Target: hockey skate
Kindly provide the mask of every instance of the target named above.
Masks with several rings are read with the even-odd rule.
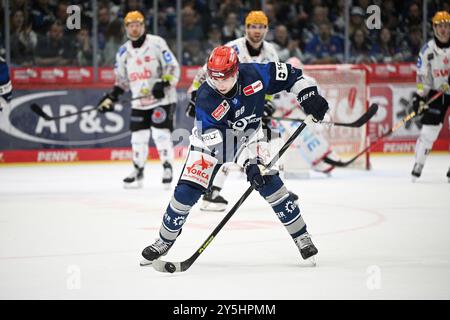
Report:
[[[134,166],[135,168],[132,173],[124,179],[123,180],[125,189],[135,189],[142,188],[143,184],[144,172],[143,174],[144,168],[143,168],[138,167],[135,163]]]
[[[142,251],[142,256],[145,258],[140,262],[140,266],[146,266],[151,265],[153,261],[167,254],[167,253],[172,246],[174,242],[170,243],[164,241],[160,239],[157,239],[156,242],[151,245],[147,247]]]
[[[164,186],[165,189],[169,189],[171,185],[173,177],[172,178],[173,172],[172,165],[168,162],[167,161],[163,163],[163,173],[162,182]]]
[[[202,202],[200,208],[201,211],[220,212],[221,212],[225,211],[228,204],[228,201],[223,198],[219,193],[220,191],[221,190],[213,186],[211,190],[206,192],[202,198]]]
[[[415,182],[421,175],[423,167],[423,164],[415,163],[413,169],[411,173],[412,177],[412,182]]]
[[[316,266],[315,256],[318,252],[317,248],[315,246],[312,242],[310,235],[306,232],[294,239],[295,244],[296,244],[300,251],[301,255],[303,259],[308,261],[309,262],[314,266]]]

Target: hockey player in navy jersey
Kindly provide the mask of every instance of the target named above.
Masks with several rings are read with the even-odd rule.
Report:
[[[281,222],[285,226],[298,248],[303,259],[309,259],[318,252],[312,241],[298,207],[284,185],[277,172],[264,170],[271,158],[259,153],[260,145],[264,143],[261,120],[264,112],[264,98],[266,94],[273,94],[285,90],[295,93],[305,112],[318,120],[322,120],[328,109],[328,102],[318,94],[317,88],[302,76],[302,71],[287,64],[271,62],[267,64],[247,63],[240,64],[236,53],[232,47],[220,46],[213,50],[207,62],[207,78],[198,91],[195,107],[196,115],[196,124],[190,137],[190,149],[180,178],[164,215],[158,238],[152,245],[145,248],[142,253],[144,258],[140,265],[146,265],[166,254],[176,240],[191,209],[210,185],[216,173],[224,163],[234,162],[243,167],[248,181],[272,207]],[[272,157],[279,151],[274,150]]]
[[[12,95],[12,87],[9,75],[9,71],[8,66],[5,61],[0,56],[0,112],[5,108],[11,99]]]

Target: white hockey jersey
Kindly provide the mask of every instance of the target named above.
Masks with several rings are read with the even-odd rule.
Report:
[[[158,106],[176,103],[177,99],[176,86],[179,80],[180,74],[180,68],[178,62],[164,39],[158,36],[147,34],[144,42],[141,47],[134,49],[130,40],[120,47],[116,56],[115,73],[115,84],[125,90],[130,90],[132,94],[132,98],[143,97],[142,99],[132,100],[132,108],[144,110],[151,109]],[[158,100],[151,95],[154,84],[161,79],[169,81],[170,86],[165,88],[165,97]]]
[[[231,47],[235,50],[238,55],[239,61],[241,63],[258,63],[279,62],[278,56],[274,46],[270,43],[266,41],[263,41],[263,45],[260,54],[257,56],[251,56],[247,48],[246,43],[246,37],[242,37],[224,44],[227,46]],[[198,89],[202,83],[206,80],[207,69],[206,64],[201,68],[199,69],[194,79],[193,83],[189,89],[188,92]]]
[[[439,48],[436,44],[434,38],[424,45],[419,54],[417,65],[417,91],[419,95],[424,96],[428,94],[429,90],[439,90],[442,85],[448,81],[450,65],[450,48]]]

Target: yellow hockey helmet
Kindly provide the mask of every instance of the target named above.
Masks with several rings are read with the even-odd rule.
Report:
[[[144,18],[143,14],[138,11],[130,11],[132,12],[128,12],[124,19],[124,24],[127,25],[130,23],[135,22],[144,23]]]
[[[446,11],[439,11],[433,16],[432,20],[432,24],[434,25],[444,23],[449,23],[450,21],[450,14]]]
[[[246,17],[245,21],[245,25],[247,26],[251,24],[261,24],[265,26],[268,26],[268,18],[263,11],[251,11]]]

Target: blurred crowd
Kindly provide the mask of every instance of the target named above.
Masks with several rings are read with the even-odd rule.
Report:
[[[92,1],[78,0],[10,0],[10,35],[11,63],[16,66],[88,66],[93,64],[93,14]],[[264,11],[269,19],[269,29],[265,39],[275,45],[282,62],[293,56],[297,57],[306,64],[344,63],[345,0],[265,0]],[[383,63],[404,61],[414,62],[424,42],[422,35],[422,0],[373,0],[353,0],[350,7],[349,42],[349,63]],[[248,11],[261,9],[261,0],[226,0],[222,1],[198,0],[182,0],[181,25],[183,45],[183,55],[181,61],[182,65],[202,65],[214,47],[245,35],[244,20]],[[147,32],[153,33],[154,18],[153,0],[116,0],[106,1],[98,0],[97,16],[98,26],[97,30],[98,66],[113,66],[117,49],[127,40],[123,26],[123,18],[128,11],[139,10],[146,16]],[[176,0],[158,1],[157,34],[164,38],[175,53],[177,25]],[[427,37],[432,38],[431,17],[438,10],[450,10],[450,0],[428,0]],[[67,27],[67,8],[71,5],[78,5],[81,9],[81,29],[71,30]],[[367,29],[366,20],[371,15],[366,9],[373,4],[379,5],[382,25],[380,29]],[[1,18],[0,55],[4,54],[5,47],[4,22]]]

